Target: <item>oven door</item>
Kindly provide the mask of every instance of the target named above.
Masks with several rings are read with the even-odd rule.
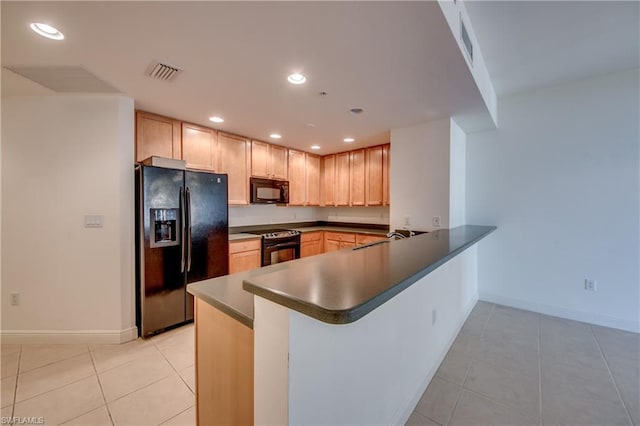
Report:
[[[274,240],[263,240],[262,255],[262,266],[266,266],[300,258],[300,239],[299,235],[294,237],[290,237]]]

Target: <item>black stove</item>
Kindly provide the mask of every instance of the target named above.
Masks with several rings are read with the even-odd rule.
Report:
[[[246,232],[252,234],[261,235],[262,239],[261,262],[262,266],[270,265],[300,258],[300,231],[283,229],[267,229],[269,230],[251,231]]]

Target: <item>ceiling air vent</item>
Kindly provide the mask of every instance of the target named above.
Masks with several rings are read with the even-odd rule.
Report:
[[[146,75],[153,78],[165,81],[172,81],[182,70],[174,66],[163,63],[159,61],[153,61],[150,65],[147,71]]]

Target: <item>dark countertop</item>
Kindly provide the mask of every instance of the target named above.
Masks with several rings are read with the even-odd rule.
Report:
[[[443,230],[355,250],[346,249],[269,266],[194,283],[188,285],[187,291],[248,326],[253,328],[253,298],[255,294],[327,323],[342,324],[355,321],[373,310],[468,247],[475,243],[497,228],[489,226],[464,226],[447,230]]]
[[[335,226],[325,225],[320,226],[315,226],[296,228],[297,227],[289,228],[300,231],[301,233],[323,231],[335,232],[364,234],[386,236],[388,230],[355,227]]]
[[[229,234],[228,238],[230,242],[231,241],[237,241],[248,240],[261,239],[261,236],[256,234],[242,233],[237,233],[235,234]]]
[[[354,322],[384,303],[406,288],[496,229],[496,227],[467,225],[447,230],[442,230],[405,239],[379,244],[356,250],[346,249],[275,265],[282,267],[277,270],[258,269],[256,274],[244,277],[243,288],[252,293],[326,323],[343,324]]]

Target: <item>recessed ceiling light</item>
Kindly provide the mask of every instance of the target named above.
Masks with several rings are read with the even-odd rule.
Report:
[[[41,23],[31,23],[30,26],[31,29],[38,34],[44,37],[55,40],[63,40],[64,36],[59,30],[47,24]]]
[[[281,135],[276,133],[272,133],[271,135],[270,133],[270,138],[277,139],[281,139],[282,136]]]
[[[318,145],[312,145],[310,148],[314,150],[318,150],[322,148]]]
[[[287,77],[288,81],[293,84],[298,85],[302,84],[306,82],[306,77],[303,75],[299,73],[293,73]]]
[[[346,137],[348,138],[344,138],[343,141],[347,143],[350,143],[355,141],[355,139],[350,137]]]
[[[218,116],[212,116],[214,117],[210,117],[209,120],[215,123],[223,123],[224,121],[224,119]]]

